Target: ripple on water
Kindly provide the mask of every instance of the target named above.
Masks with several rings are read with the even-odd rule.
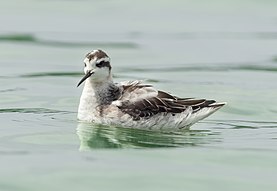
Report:
[[[35,114],[52,113],[71,113],[67,111],[64,111],[56,110],[44,108],[7,108],[5,109],[0,109],[0,113],[31,113]]]
[[[133,67],[131,68],[127,67],[123,68],[124,71],[137,72],[144,72],[148,73],[159,72],[190,72],[194,71],[198,72],[205,71],[203,72],[211,71],[215,72],[232,71],[254,71],[273,72],[277,72],[277,67],[274,65],[266,65],[259,63],[250,63],[252,64],[244,63],[220,63],[206,64],[206,66],[203,66],[203,64],[199,64],[195,63],[194,64],[175,66],[166,67],[166,66],[157,68],[159,67],[149,68],[150,67],[144,68],[137,68]]]
[[[277,122],[273,121],[259,121],[241,120],[218,120],[214,121],[210,120],[206,120],[205,123],[208,123],[216,125],[216,128],[220,129],[224,128],[233,129],[251,129],[268,128],[277,128]]]
[[[12,92],[24,90],[27,90],[24,88],[15,87],[17,88],[12,88],[0,90],[0,93]]]
[[[15,155],[26,155],[30,153],[28,151],[14,150],[0,150],[0,156]]]
[[[58,47],[56,46],[65,47],[106,47],[125,48],[137,48],[138,46],[136,43],[132,42],[84,42],[72,42],[64,41],[46,40],[42,39],[32,34],[9,34],[5,35],[0,35],[0,41],[4,41],[22,43],[28,43],[37,44],[41,46],[53,46]]]

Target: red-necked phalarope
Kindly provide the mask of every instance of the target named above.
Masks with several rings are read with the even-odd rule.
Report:
[[[117,84],[113,82],[111,71],[110,59],[104,51],[100,50],[94,50],[87,54],[84,60],[85,65],[84,70],[85,75],[80,81],[77,86],[78,86],[85,81],[85,85],[81,96],[78,111],[78,120],[85,121],[101,124],[137,128],[154,129],[170,129],[175,130],[188,128],[198,121],[207,117],[225,105],[227,103],[218,103],[213,100],[186,98],[181,98],[171,95],[168,93],[154,89],[151,85],[144,84],[140,81],[134,81],[124,82]]]

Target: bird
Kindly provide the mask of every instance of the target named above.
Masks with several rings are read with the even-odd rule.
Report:
[[[150,130],[177,130],[188,129],[197,122],[207,117],[225,105],[227,102],[216,102],[215,100],[178,97],[164,91],[155,89],[151,84],[147,84],[140,80],[127,81],[116,83],[113,81],[112,74],[111,59],[102,49],[97,49],[86,54],[84,61],[84,75],[76,86],[78,87],[84,82],[84,87],[80,99],[77,117],[79,121],[90,122],[97,124],[105,125],[109,126],[145,129]]]

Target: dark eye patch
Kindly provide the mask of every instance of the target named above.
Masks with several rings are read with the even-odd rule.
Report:
[[[101,62],[96,64],[97,67],[104,67],[102,66],[106,63],[103,61],[102,61]]]
[[[107,68],[111,69],[110,62],[102,61],[101,62],[96,64],[96,66],[100,68],[105,67],[109,67]]]

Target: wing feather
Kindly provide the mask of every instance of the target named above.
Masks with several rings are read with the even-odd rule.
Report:
[[[208,107],[216,101],[212,100],[201,99],[187,98],[179,98],[168,93],[162,91],[158,91],[154,89],[151,85],[143,84],[139,81],[131,81],[121,85],[123,90],[120,100],[122,104],[118,105],[119,109],[123,112],[128,114],[132,116],[134,120],[138,120],[142,118],[148,118],[159,113],[179,113],[183,112],[191,107],[193,112],[199,111],[202,107]]]

